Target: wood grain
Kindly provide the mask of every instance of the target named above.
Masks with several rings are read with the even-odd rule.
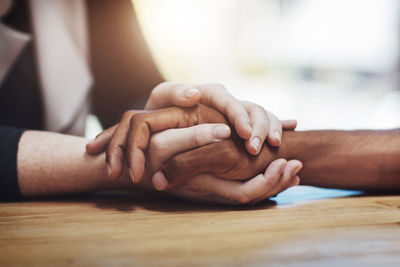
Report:
[[[0,204],[0,266],[192,266],[259,266],[271,264],[275,266],[344,266],[384,264],[384,266],[396,266],[400,261],[400,196],[363,196],[351,191],[323,190],[300,186],[279,195],[276,199],[253,207],[238,207],[204,206],[185,202],[157,194],[135,193],[103,193],[80,197]]]

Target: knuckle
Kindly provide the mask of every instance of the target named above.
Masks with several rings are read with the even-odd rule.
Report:
[[[264,107],[258,104],[253,103],[252,102],[251,107],[253,110],[253,111],[261,114],[265,116],[268,116],[267,112]]]
[[[196,105],[196,106],[189,108],[185,109],[183,113],[183,120],[186,124],[187,125],[197,125],[200,123],[201,113],[201,109],[200,105]]]
[[[273,179],[270,179],[265,176],[266,175],[260,174],[261,179],[260,180],[260,187],[261,187],[265,189],[269,189],[272,185],[272,183]]]
[[[223,141],[217,144],[218,148],[217,153],[215,156],[223,159],[223,163],[218,164],[218,172],[221,177],[229,177],[229,179],[236,179],[243,178],[243,167],[244,165],[241,157],[239,152],[236,147],[231,145],[230,141]]]
[[[178,176],[179,176],[179,174],[185,164],[184,165],[184,160],[178,155],[168,161],[168,162],[165,166],[165,173],[169,178],[171,175]]]
[[[131,110],[127,110],[129,111],[125,111],[122,116],[122,120],[130,119],[133,115],[134,117],[134,112]]]
[[[170,82],[163,82],[159,84],[152,90],[151,95],[153,95],[157,94],[157,93],[165,88],[166,88],[171,85],[173,84]]]
[[[184,89],[187,88],[187,85],[182,83],[172,83],[169,85],[172,91],[179,91]]]
[[[239,165],[240,161],[240,156],[236,153],[223,153],[226,155],[227,161],[229,161],[230,162],[232,166],[236,166],[233,168],[237,169],[235,168]]]
[[[237,164],[241,159],[241,157],[239,152],[237,148],[230,139],[227,143],[226,141],[223,146],[221,146],[223,156],[226,157],[228,161]]]
[[[171,82],[164,82],[160,83],[160,84],[155,87],[157,88],[163,88],[174,84]]]
[[[141,122],[144,121],[144,120],[146,116],[147,115],[143,114],[135,113],[137,114],[133,114],[130,119],[130,125],[132,126],[136,125]]]
[[[154,87],[150,94],[149,99],[150,100],[156,102],[154,103],[158,103],[161,100],[162,94],[163,91],[168,89],[171,84],[170,82],[163,82]]]
[[[224,91],[222,92],[227,92],[227,89],[226,88],[223,84],[219,83],[212,83],[212,86],[219,90]]]
[[[176,170],[177,169],[179,169],[184,166],[184,162],[183,158],[178,155],[179,156],[176,156],[170,160],[170,163],[169,163],[172,168]]]
[[[270,172],[264,175],[263,175],[268,182],[268,185],[271,186],[280,186],[280,185],[282,182],[282,174],[278,171],[274,171],[276,172]]]
[[[266,116],[268,116],[268,118],[271,122],[272,123],[277,125],[278,126],[282,127],[282,123],[277,116],[276,117],[273,113],[266,111]]]
[[[193,127],[193,130],[191,134],[189,135],[188,136],[188,141],[190,145],[197,147],[201,146],[201,134],[202,136],[201,130],[197,127]]]

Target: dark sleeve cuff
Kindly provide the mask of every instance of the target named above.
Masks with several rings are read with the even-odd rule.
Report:
[[[0,126],[0,201],[8,201],[17,200],[21,198],[18,182],[17,173],[17,157],[18,147],[19,141],[24,129],[19,129],[10,127],[6,127]]]

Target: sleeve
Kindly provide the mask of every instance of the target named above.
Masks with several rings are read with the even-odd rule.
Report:
[[[8,201],[17,200],[21,198],[18,182],[17,175],[17,154],[19,141],[24,129],[19,129],[10,127],[0,126],[0,201]]]

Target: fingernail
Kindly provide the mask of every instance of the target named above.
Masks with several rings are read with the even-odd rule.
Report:
[[[106,166],[108,179],[110,179],[111,175],[111,170],[112,172],[110,165],[110,163],[109,165],[108,162]]]
[[[135,176],[134,178],[133,172],[130,167],[129,170],[129,174],[131,178],[132,182],[136,181],[135,180]]]
[[[201,92],[197,89],[195,88],[192,88],[185,90],[184,95],[184,97],[188,99],[189,98],[193,96],[195,94],[199,93]]]
[[[152,180],[153,185],[155,188],[156,189],[160,191],[165,190],[168,186],[168,181],[163,173],[164,172],[159,171],[153,175]]]
[[[279,141],[279,145],[281,142],[281,135],[279,131],[274,131],[273,136],[273,137]]]
[[[256,151],[258,152],[260,148],[261,140],[259,137],[253,137],[251,140],[251,144]]]
[[[230,130],[228,126],[218,125],[220,126],[217,126],[213,127],[212,132],[213,130],[213,136],[217,139],[224,139],[228,138],[230,134]]]

